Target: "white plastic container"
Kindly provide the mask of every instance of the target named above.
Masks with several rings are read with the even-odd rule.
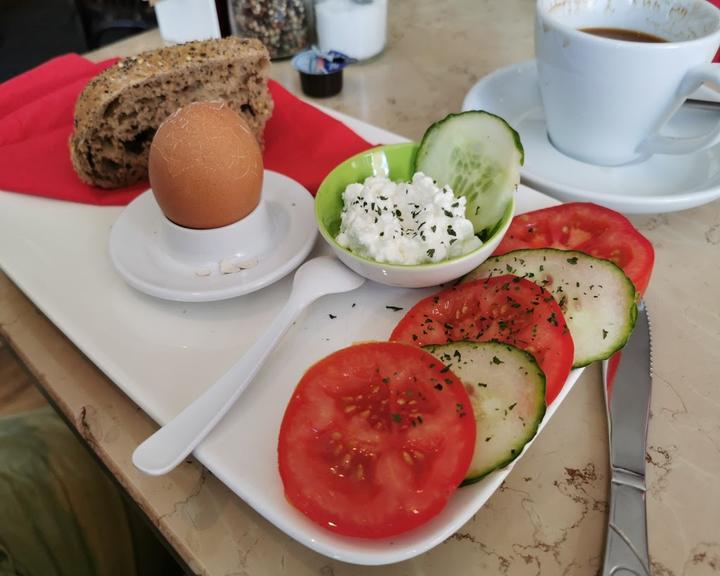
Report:
[[[221,37],[220,28],[214,0],[160,0],[153,4],[156,15],[161,36],[166,43],[181,43],[196,40],[203,40]]]
[[[315,7],[315,21],[319,47],[321,51],[335,50],[359,60],[368,59],[382,52],[385,46],[387,31],[387,0],[316,0]]]

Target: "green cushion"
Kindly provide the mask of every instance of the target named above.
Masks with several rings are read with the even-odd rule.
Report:
[[[169,567],[177,571],[168,554],[143,521],[138,521],[137,514],[124,500],[115,484],[108,478],[86,449],[53,411],[50,407],[35,411],[0,418],[0,552],[0,575],[45,576],[140,576],[144,574],[166,574]]]

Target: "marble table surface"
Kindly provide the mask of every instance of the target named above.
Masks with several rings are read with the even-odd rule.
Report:
[[[399,564],[370,568],[334,562],[297,544],[258,515],[191,458],[167,477],[147,477],[133,467],[129,458],[135,446],[157,426],[76,349],[4,274],[0,274],[0,331],[54,403],[191,569],[197,574],[381,575],[490,574],[524,575],[541,574],[589,575],[599,573],[607,513],[607,433],[599,366],[589,367],[544,431],[499,490],[460,531],[429,552]],[[636,216],[631,219],[653,242],[658,260],[646,298],[653,318],[654,383],[647,453],[649,539],[653,572],[658,576],[696,576],[720,572],[720,282],[720,201],[702,207],[673,214]],[[460,108],[464,96],[476,80],[494,69],[532,57],[533,2],[529,0],[395,0],[389,3],[388,45],[382,56],[347,69],[342,93],[321,103],[409,138],[419,138],[429,123]],[[162,43],[156,30],[89,54],[92,59],[134,54]],[[272,76],[299,94],[299,80],[286,61],[273,64]]]

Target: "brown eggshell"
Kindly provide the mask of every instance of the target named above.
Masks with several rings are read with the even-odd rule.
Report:
[[[181,108],[167,119],[158,129],[151,144],[149,158],[149,180],[157,201],[166,218],[181,226],[198,229],[218,228],[237,222],[253,211],[260,200],[263,178],[263,167],[261,151],[256,139],[244,120],[223,102],[196,102]]]

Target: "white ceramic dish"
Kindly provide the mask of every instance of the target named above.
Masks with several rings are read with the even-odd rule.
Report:
[[[237,298],[213,302],[184,303],[157,299],[129,287],[114,270],[105,250],[110,230],[122,209],[74,204],[9,193],[0,193],[0,266],[28,296],[114,383],[156,421],[164,424],[232,366],[280,311],[290,292],[291,274],[260,291]],[[393,563],[422,554],[458,530],[492,495],[513,468],[508,467],[471,486],[459,490],[441,514],[417,530],[397,538],[375,541],[338,537],[311,523],[285,501],[276,463],[278,429],[287,400],[305,368],[322,357],[355,341],[387,338],[403,312],[386,308],[391,305],[407,308],[434,289],[402,289],[369,282],[350,294],[329,296],[313,304],[288,333],[244,395],[194,454],[203,464],[241,498],[280,529],[303,544],[323,554],[344,561],[368,565]],[[336,114],[366,139],[376,142],[397,142],[403,139],[348,117]],[[526,211],[556,203],[550,198],[521,185],[517,197],[517,210]],[[549,407],[542,425],[554,414],[580,373],[574,370],[557,400]],[[320,250],[330,252],[321,242]]]
[[[677,211],[701,205],[720,198],[720,144],[703,151],[682,156],[656,155],[643,162],[619,167],[603,167],[584,163],[566,156],[555,149],[547,139],[543,111],[538,87],[535,61],[531,60],[495,71],[477,82],[467,94],[462,109],[483,109],[504,117],[520,134],[525,151],[525,164],[521,171],[523,183],[565,201],[592,201],[626,213],[653,213]],[[695,135],[707,132],[707,126],[717,121],[717,112],[682,108],[664,130],[669,135]],[[709,89],[700,96],[712,99]]]
[[[164,299],[191,302],[218,300],[235,297],[258,290],[278,280],[300,265],[312,248],[316,235],[312,198],[305,188],[290,178],[274,172],[265,171],[261,205],[244,221],[215,230],[187,230],[168,222],[162,213],[151,191],[145,192],[128,205],[114,224],[109,239],[110,257],[117,271],[131,286],[147,294]],[[246,269],[230,272],[235,265],[250,266]]]

